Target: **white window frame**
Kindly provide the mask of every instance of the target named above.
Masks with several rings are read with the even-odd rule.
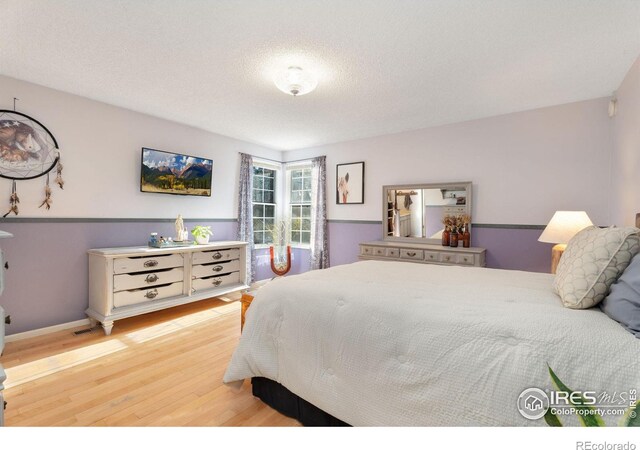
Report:
[[[285,180],[285,191],[284,193],[285,201],[283,202],[285,206],[286,216],[291,224],[293,219],[291,212],[291,171],[298,170],[311,169],[312,167],[311,161],[300,161],[293,163],[285,164],[283,172]],[[311,244],[301,243],[297,243],[291,242],[291,246],[294,248],[309,249]],[[313,197],[308,205],[312,207]],[[287,230],[290,234],[289,239],[291,239],[291,229]],[[313,181],[313,172],[310,177]],[[313,185],[310,190],[313,192]]]
[[[272,170],[276,173],[274,190],[275,210],[275,215],[274,219],[275,225],[279,222],[283,216],[282,188],[283,168],[282,164],[270,161],[262,160],[259,158],[253,158],[252,176],[253,178],[253,167],[260,167]],[[254,244],[254,248],[259,249],[269,248],[271,244]],[[252,212],[254,203],[253,200],[253,190],[252,193]],[[252,215],[252,221],[253,219],[253,213]]]

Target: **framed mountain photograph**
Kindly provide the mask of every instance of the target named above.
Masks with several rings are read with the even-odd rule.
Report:
[[[211,196],[213,160],[181,154],[166,152],[148,148],[142,148],[141,165],[141,192],[174,194],[179,195]]]

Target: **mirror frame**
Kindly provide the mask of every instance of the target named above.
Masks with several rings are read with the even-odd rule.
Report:
[[[466,181],[464,182],[430,183],[416,184],[386,185],[382,187],[382,229],[383,241],[406,242],[428,244],[436,244],[441,245],[441,240],[437,239],[422,237],[396,237],[387,235],[387,190],[426,189],[449,189],[457,187],[463,187],[467,193],[466,198],[466,213],[471,217],[472,209],[472,182]],[[473,225],[469,224],[469,231]]]

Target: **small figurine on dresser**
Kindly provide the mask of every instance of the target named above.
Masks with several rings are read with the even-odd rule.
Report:
[[[188,232],[184,225],[183,219],[181,215],[179,213],[175,222],[175,231],[176,233],[174,241],[181,242],[187,240],[188,240]]]

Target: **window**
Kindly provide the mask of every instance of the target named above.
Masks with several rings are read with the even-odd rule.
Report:
[[[254,244],[258,245],[272,243],[272,235],[271,231],[275,225],[276,211],[276,170],[264,167],[254,165],[253,170],[253,214]]]
[[[290,240],[293,245],[310,245],[311,227],[311,168],[303,168],[301,169],[293,169],[289,171],[290,177],[290,203],[291,233]]]

